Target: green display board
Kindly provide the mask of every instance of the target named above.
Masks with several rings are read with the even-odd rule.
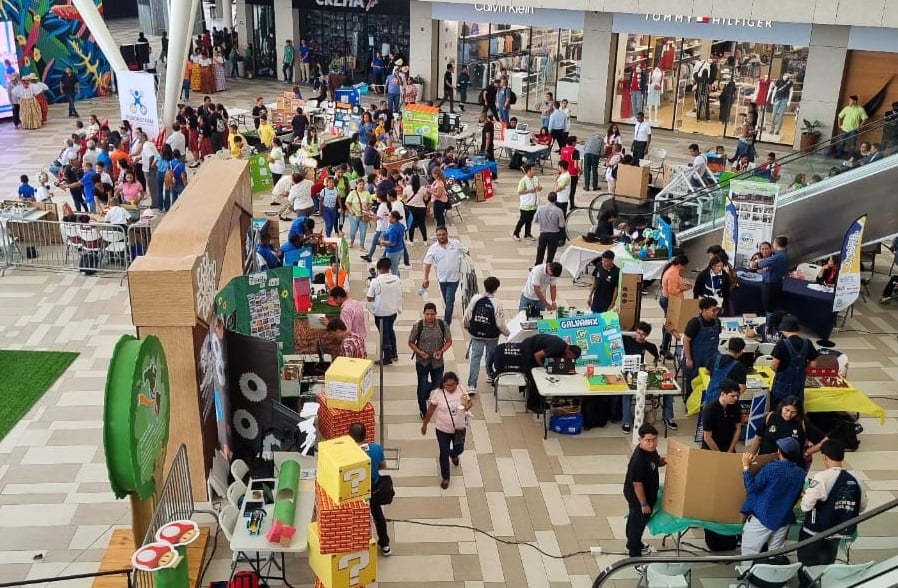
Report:
[[[407,108],[403,113],[403,135],[417,135],[422,137],[425,145],[432,149],[436,149],[439,142],[439,110],[435,109],[418,107],[419,108]]]
[[[253,194],[273,189],[273,180],[268,163],[268,154],[257,154],[249,157],[251,181],[251,190]]]
[[[537,325],[539,332],[556,335],[564,339],[570,344],[579,346],[583,352],[577,362],[579,366],[591,363],[600,366],[622,365],[624,351],[620,323],[618,313],[611,311],[599,314],[588,314],[579,316],[556,319],[540,320]]]
[[[282,353],[292,353],[294,348],[294,302],[292,282],[292,267],[284,267],[235,278],[216,295],[216,314],[223,317],[229,329],[238,333],[277,342]]]

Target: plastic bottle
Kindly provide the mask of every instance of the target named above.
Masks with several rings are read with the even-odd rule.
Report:
[[[424,298],[428,298],[428,293],[426,288],[422,287],[417,291],[418,296]]]

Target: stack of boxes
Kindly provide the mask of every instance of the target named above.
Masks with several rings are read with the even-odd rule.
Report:
[[[373,442],[375,438],[375,415],[373,405],[368,401],[360,411],[333,408],[329,402],[325,394],[319,394],[318,401],[320,406],[318,416],[319,430],[323,438],[332,439],[348,434],[349,426],[354,422],[360,422],[366,426],[366,442]]]
[[[271,112],[270,119],[272,124],[285,125],[289,124],[296,113],[296,109],[304,106],[304,100],[295,98],[293,92],[288,90],[283,92],[282,95],[276,97],[276,108]]]

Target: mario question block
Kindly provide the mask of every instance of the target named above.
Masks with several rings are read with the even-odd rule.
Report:
[[[336,357],[325,375],[325,394],[329,408],[351,411],[362,411],[373,395],[374,385],[374,364],[371,360],[345,357]]]
[[[371,461],[368,456],[350,436],[345,436],[318,443],[317,482],[336,505],[342,505],[351,501],[369,499],[371,495]]]
[[[320,543],[317,523],[311,523],[308,530],[309,544],[309,564],[316,576],[318,581],[326,588],[360,588],[364,585],[376,581],[377,563],[377,544],[373,539],[369,544],[367,550],[346,553],[324,554],[320,553]]]

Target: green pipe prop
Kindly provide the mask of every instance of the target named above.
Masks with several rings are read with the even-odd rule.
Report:
[[[287,460],[281,465],[278,480],[277,491],[273,516],[275,520],[280,521],[283,525],[294,526],[297,495],[301,469],[300,465],[294,460]]]

